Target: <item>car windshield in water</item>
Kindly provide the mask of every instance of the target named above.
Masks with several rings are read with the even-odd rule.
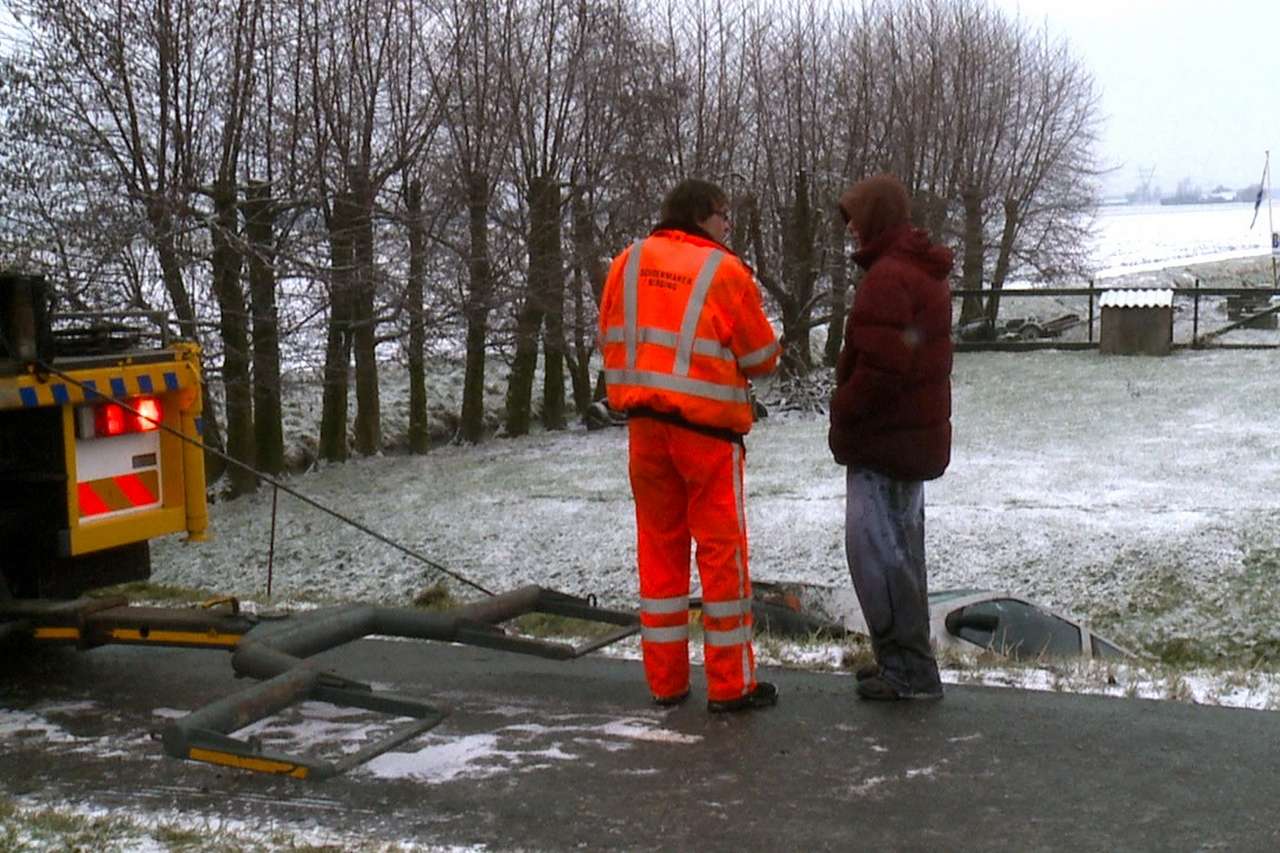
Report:
[[[997,599],[966,606],[947,615],[946,622],[947,631],[966,641],[1018,660],[1042,657],[1078,656],[1082,651],[1080,630],[1074,625],[1054,615],[1025,602],[1014,599]]]

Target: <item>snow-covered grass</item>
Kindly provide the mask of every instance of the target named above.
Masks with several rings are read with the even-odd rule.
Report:
[[[1271,351],[1184,351],[1166,358],[1105,357],[1093,352],[971,353],[958,355],[954,379],[955,440],[951,470],[927,487],[929,562],[932,588],[979,587],[1010,591],[1089,620],[1098,632],[1169,663],[1247,668],[1269,665],[1279,644],[1280,532],[1272,493],[1280,482],[1280,450],[1273,419],[1280,379]],[[493,591],[534,583],[634,607],[634,528],[626,471],[625,431],[589,432],[577,425],[567,431],[488,441],[478,446],[441,445],[425,456],[390,455],[322,466],[289,480],[291,486]],[[753,577],[829,584],[847,584],[842,549],[843,478],[825,448],[826,421],[820,414],[775,412],[748,437],[747,503]],[[272,592],[276,601],[346,599],[404,603],[441,576],[430,568],[283,494],[279,503]],[[212,506],[214,541],[193,546],[167,539],[153,548],[156,582],[215,590],[251,599],[265,599],[272,498],[269,487],[257,495]],[[453,583],[455,596],[474,595]]]
[[[407,840],[399,842],[364,838],[320,829],[291,826],[270,827],[224,819],[193,826],[190,815],[177,812],[145,812],[127,813],[70,803],[52,806],[33,800],[0,800],[0,851],[94,851],[98,853],[164,853],[168,851],[218,851],[232,853],[266,850],[369,853],[467,853],[482,848],[430,845]]]

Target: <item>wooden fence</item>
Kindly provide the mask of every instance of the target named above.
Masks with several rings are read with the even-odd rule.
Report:
[[[1172,348],[1223,348],[1280,349],[1280,332],[1276,333],[1274,341],[1228,342],[1219,339],[1228,332],[1271,322],[1270,318],[1280,316],[1280,304],[1269,304],[1272,298],[1280,295],[1280,288],[1250,287],[1202,287],[1198,278],[1192,287],[1173,287],[1156,289],[1172,290],[1175,304],[1191,302],[1192,315],[1190,340],[1174,340]],[[1015,334],[1020,327],[1016,321],[1009,326],[999,323],[988,332],[995,338],[990,340],[956,340],[957,351],[1059,349],[1074,350],[1098,348],[1100,317],[1096,309],[1099,300],[1105,291],[1144,289],[1098,286],[1091,281],[1087,287],[1037,287],[1022,289],[1003,289],[999,291],[1002,313],[1008,312],[1006,300],[1032,300],[1052,298],[1086,298],[1085,314],[1048,337],[1031,336],[1023,337]],[[1223,299],[1227,300],[1229,322],[1201,332],[1202,306],[1210,299],[1215,306]],[[989,289],[959,288],[952,291],[953,299],[975,296],[985,298],[993,295]],[[1086,326],[1086,340],[1064,340],[1059,337],[1063,332],[1078,325]],[[1053,323],[1064,318],[1045,317],[1041,312],[1037,325],[1042,328],[1048,325],[1053,332]]]

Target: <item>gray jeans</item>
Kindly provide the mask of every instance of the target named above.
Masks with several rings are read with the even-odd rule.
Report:
[[[869,629],[873,650],[886,680],[897,689],[924,691],[940,688],[941,682],[930,642],[924,539],[924,483],[896,480],[873,471],[850,466],[847,471],[845,540],[847,559],[854,587]]]

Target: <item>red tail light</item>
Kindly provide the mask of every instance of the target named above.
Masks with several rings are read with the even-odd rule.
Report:
[[[96,407],[94,411],[94,437],[106,437],[120,435],[126,433],[126,414],[122,406],[113,402]]]
[[[114,402],[98,405],[92,408],[92,437],[108,437],[157,430],[163,414],[160,402],[156,397],[139,397],[126,401],[127,408],[123,405]]]
[[[137,431],[149,431],[157,429],[162,416],[162,410],[158,399],[151,397],[136,398],[134,408],[138,413],[136,419],[138,424]]]

